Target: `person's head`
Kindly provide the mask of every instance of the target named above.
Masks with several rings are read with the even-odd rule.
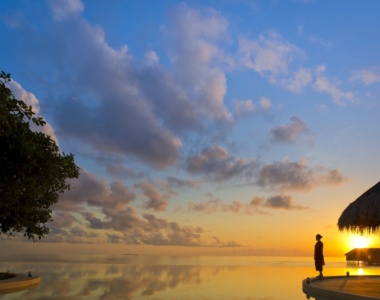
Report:
[[[323,237],[319,234],[316,235],[316,240],[319,240]]]

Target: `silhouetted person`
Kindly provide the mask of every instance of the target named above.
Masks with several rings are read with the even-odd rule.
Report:
[[[325,265],[323,251],[323,244],[321,241],[322,236],[319,234],[317,234],[316,237],[317,242],[316,242],[314,250],[314,254],[315,266],[316,271],[319,271],[319,277],[322,278],[323,276],[323,272],[322,274],[323,269],[323,265]]]

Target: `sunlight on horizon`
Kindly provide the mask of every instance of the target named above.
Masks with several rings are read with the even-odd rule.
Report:
[[[366,248],[371,246],[372,245],[372,241],[370,236],[364,236],[356,234],[354,235],[349,236],[348,241],[348,243],[350,247],[350,249],[359,248]]]

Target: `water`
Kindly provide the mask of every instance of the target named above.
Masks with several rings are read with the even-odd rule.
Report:
[[[302,291],[302,280],[308,277],[313,277],[318,274],[314,269],[312,257],[271,257],[199,256],[155,256],[121,255],[119,256],[79,256],[74,258],[52,257],[35,257],[29,261],[24,258],[8,258],[0,263],[0,272],[8,271],[25,274],[29,271],[41,277],[41,283],[31,289],[0,295],[0,300],[19,299],[65,299],[69,300],[88,299],[149,299],[153,300],[168,299],[209,300],[213,299],[254,300],[305,300],[306,296]],[[347,265],[343,258],[326,258],[325,276],[345,275],[347,271],[352,275],[369,275],[380,274],[380,267]]]

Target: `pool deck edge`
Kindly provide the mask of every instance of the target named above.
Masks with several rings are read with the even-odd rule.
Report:
[[[321,278],[317,277],[307,278],[302,281],[302,289],[308,300],[310,297],[317,298],[334,299],[357,300],[369,300],[380,299],[380,275],[354,275],[352,276],[328,276]]]

